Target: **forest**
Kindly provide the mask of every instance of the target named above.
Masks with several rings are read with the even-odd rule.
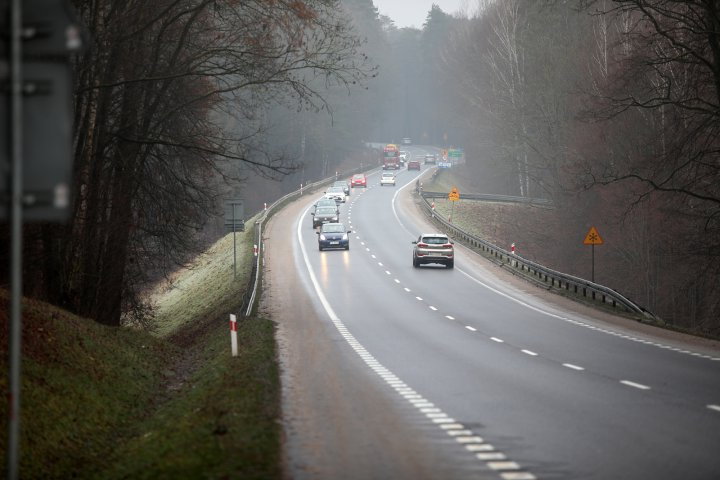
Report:
[[[587,277],[585,252],[576,247],[589,225],[598,225],[605,234],[601,283],[620,290],[676,328],[720,337],[720,250],[719,113],[720,97],[720,6],[713,0],[543,0],[475,0],[462,12],[446,12],[433,5],[421,29],[397,28],[390,18],[380,15],[371,0],[242,0],[180,0],[140,1],[94,0],[74,3],[92,39],[91,48],[74,58],[74,181],[71,220],[66,224],[28,224],[25,228],[24,292],[112,326],[141,321],[153,312],[141,293],[152,282],[176,269],[221,235],[223,199],[243,197],[248,214],[304,183],[377,159],[365,143],[397,141],[407,135],[417,144],[464,147],[467,161],[465,174],[480,193],[498,193],[551,199],[559,226],[538,233],[552,248],[532,259],[556,269]],[[8,239],[3,228],[2,255],[7,256]],[[7,286],[7,272],[3,266],[0,281]]]

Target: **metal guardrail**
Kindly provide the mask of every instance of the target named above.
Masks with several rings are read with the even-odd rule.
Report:
[[[460,193],[460,199],[475,200],[490,202],[522,203],[526,204],[545,205],[550,206],[554,204],[550,199],[522,197],[506,195],[484,194],[466,194]],[[448,192],[437,192],[423,191],[423,196],[426,198],[448,198]]]
[[[639,315],[647,319],[656,319],[654,314],[610,288],[584,279],[557,271],[523,258],[459,228],[451,223],[433,209],[428,199],[432,198],[447,197],[447,193],[439,194],[435,192],[420,192],[423,206],[430,217],[451,232],[453,237],[461,240],[465,245],[486,255],[504,267],[520,272],[524,276],[551,289],[559,290],[574,296],[615,308],[621,308],[629,313]],[[483,199],[484,195],[466,195],[460,197]],[[489,201],[502,201],[495,199],[499,197],[520,199],[524,197],[514,197],[489,195],[496,198]],[[534,202],[521,202],[524,203],[538,203],[536,198]]]
[[[262,231],[264,222],[280,207],[290,200],[313,191],[317,187],[327,184],[357,173],[366,172],[371,172],[379,168],[377,166],[370,169],[366,166],[345,172],[305,185],[300,188],[281,197],[262,211],[260,216],[255,222],[256,235],[255,240],[257,247],[257,253],[253,265],[250,279],[244,293],[241,309],[246,317],[251,315],[254,305],[260,280],[260,269],[264,252],[264,245],[262,241]]]

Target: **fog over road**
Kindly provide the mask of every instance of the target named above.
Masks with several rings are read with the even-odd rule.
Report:
[[[696,479],[717,478],[720,467],[720,355],[715,342],[697,341],[598,312],[550,294],[516,278],[458,246],[454,270],[431,266],[412,268],[410,243],[421,231],[434,231],[418,213],[410,195],[417,172],[399,171],[397,187],[380,187],[378,172],[368,175],[368,190],[355,189],[341,210],[341,218],[352,230],[350,251],[319,251],[308,208],[321,193],[296,201],[273,218],[266,232],[266,290],[262,308],[278,322],[282,369],[286,475],[290,478],[610,478]],[[426,149],[411,147],[413,155]]]

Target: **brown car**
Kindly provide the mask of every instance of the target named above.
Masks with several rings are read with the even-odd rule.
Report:
[[[411,170],[415,169],[417,170],[421,170],[421,166],[419,161],[417,160],[409,160],[407,163],[407,170]]]
[[[454,243],[449,239],[447,235],[440,233],[424,233],[419,236],[417,240],[412,242],[415,246],[413,250],[413,266],[418,267],[423,264],[432,263],[442,264],[449,268],[454,268]]]

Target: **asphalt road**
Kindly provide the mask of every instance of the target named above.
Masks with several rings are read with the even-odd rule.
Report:
[[[355,189],[341,210],[341,218],[352,230],[350,251],[319,251],[309,212],[310,198],[295,202],[272,221],[266,238],[268,293],[263,305],[278,320],[284,394],[287,478],[366,478],[647,479],[720,479],[720,351],[715,342],[700,342],[597,312],[552,295],[511,276],[460,247],[453,271],[440,266],[411,267],[412,240],[430,228],[418,213],[409,194],[418,173],[401,170],[396,187],[380,187],[378,173],[368,176],[368,190]],[[425,151],[413,146],[414,155]]]

